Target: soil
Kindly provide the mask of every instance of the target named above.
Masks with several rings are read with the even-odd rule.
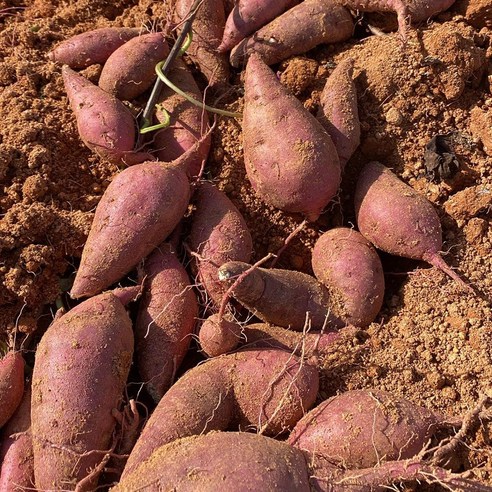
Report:
[[[395,34],[369,35],[368,23],[384,30],[388,19],[377,15],[361,18],[353,40],[343,44],[321,47],[275,66],[282,82],[315,114],[325,80],[339,61],[348,56],[354,58],[362,133],[361,145],[345,168],[342,187],[336,202],[314,223],[308,224],[283,253],[276,266],[312,273],[309,254],[318,235],[335,225],[354,225],[353,192],[359,170],[369,160],[379,160],[434,204],[442,220],[445,260],[476,288],[476,296],[466,292],[439,270],[423,263],[382,254],[386,285],[385,303],[375,322],[335,349],[325,362],[320,399],[349,389],[378,388],[451,416],[460,416],[474,407],[484,393],[492,396],[492,230],[490,222],[492,207],[492,9],[487,1],[458,0],[449,11],[412,31],[406,45]],[[27,1],[0,1],[0,171],[0,333],[5,341],[32,352],[41,331],[52,318],[61,290],[74,274],[99,198],[119,168],[95,155],[81,143],[64,91],[59,66],[47,59],[47,52],[61,40],[96,27],[116,26],[139,27],[144,31],[163,28],[169,13],[169,2],[118,0],[109,3],[102,0],[39,0]],[[253,261],[281,248],[285,239],[303,219],[266,206],[253,192],[244,171],[240,120],[219,118],[205,175],[227,193],[242,212],[252,232],[255,248]],[[470,434],[468,444],[456,459],[456,471],[474,469],[474,476],[492,485],[492,425],[484,422]],[[241,73],[235,71],[226,97],[208,102],[237,111],[242,107]],[[440,134],[447,144],[448,166],[436,166],[435,154],[425,152],[432,139]],[[81,72],[95,82],[101,66],[93,66]]]

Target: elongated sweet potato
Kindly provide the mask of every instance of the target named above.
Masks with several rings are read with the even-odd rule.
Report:
[[[121,28],[112,27],[108,28],[101,28],[79,34],[61,42],[52,51],[48,53],[48,58],[55,62],[66,64],[73,69],[80,69],[85,68],[93,64],[104,64],[111,54],[122,45],[140,33],[139,29],[133,28]]]
[[[338,64],[338,65],[327,80],[320,97],[320,106],[317,117],[325,129],[332,139],[337,151],[342,171],[355,150],[359,146],[360,140],[360,124],[358,112],[356,88],[352,78],[354,63],[352,59],[347,58]]]
[[[357,183],[355,195],[355,204],[358,228],[362,234],[378,248],[388,253],[409,258],[423,260],[433,265],[446,273],[463,287],[470,290],[469,286],[446,264],[440,255],[442,247],[442,233],[440,221],[436,211],[428,200],[403,182],[385,166],[377,162],[370,162],[363,168]]]
[[[305,0],[298,5],[292,8],[259,30],[250,37],[243,40],[233,49],[230,55],[230,62],[235,67],[239,67],[244,64],[252,53],[257,53],[267,65],[273,65],[294,55],[304,53],[320,44],[341,42],[347,40],[352,36],[354,25],[352,18],[347,9],[330,0]]]
[[[301,332],[306,325],[307,319],[312,330],[320,330],[324,327],[328,328],[341,327],[345,324],[336,311],[337,304],[332,305],[329,292],[322,284],[313,277],[304,273],[289,270],[256,268],[244,277],[240,283],[234,288],[233,295],[238,301],[256,316],[265,322]],[[218,272],[219,279],[229,288],[239,276],[252,266],[238,261],[232,261],[221,266]]]
[[[21,402],[24,391],[24,368],[25,364],[22,354],[19,352],[10,351],[4,357],[0,359],[0,429],[7,422],[14,413]]]
[[[253,248],[251,235],[245,222],[239,211],[227,196],[212,184],[207,182],[202,182],[196,191],[196,209],[193,214],[189,237],[187,241],[189,246],[198,256],[194,258],[195,271],[198,275],[199,280],[214,303],[219,305],[227,288],[218,278],[217,274],[219,266],[228,261],[249,261]]]
[[[169,53],[169,49],[163,33],[156,32],[143,35],[132,39],[113,52],[105,63],[99,79],[99,87],[121,100],[132,100],[144,92],[152,85],[156,78],[155,65],[166,58]]]
[[[172,383],[173,378],[183,359],[189,346],[193,329],[198,312],[198,304],[186,271],[177,258],[169,244],[163,243],[145,261],[144,269],[146,290],[140,302],[138,315],[135,328],[137,363],[139,374],[146,383],[146,389],[157,403]]]
[[[169,235],[182,217],[187,208],[190,195],[189,183],[184,171],[174,166],[156,162],[148,162],[127,168],[116,176],[107,188],[96,209],[94,220],[82,254],[81,262],[70,293],[73,298],[88,296],[98,293],[123,277]]]
[[[276,435],[293,427],[315,400],[318,389],[318,374],[314,367],[301,363],[297,357],[286,351],[262,349],[244,351],[214,358],[192,369],[176,382],[163,397],[144,428],[128,460],[122,477],[127,476],[157,448],[179,438],[219,430],[255,427],[269,435]]]
[[[346,323],[362,327],[369,325],[375,318],[380,310],[383,302],[385,283],[381,262],[371,243],[355,230],[347,228],[337,228],[324,233],[316,242],[312,252],[312,265],[314,274],[330,291],[332,303],[338,302],[337,312]]]
[[[243,39],[253,33],[261,27],[295,5],[299,3],[299,0],[239,0],[230,13],[226,21],[223,37],[221,44],[218,48],[218,52],[226,52],[230,50]]]
[[[32,384],[32,427],[36,488],[43,490],[64,489],[72,487],[87,476],[100,461],[111,446],[112,435],[116,422],[111,411],[117,408],[122,398],[131,363],[133,350],[133,335],[131,322],[122,304],[112,293],[108,292],[87,300],[56,320],[44,334],[37,349]],[[95,475],[93,485],[98,482]]]
[[[314,222],[319,216],[323,209],[336,194],[340,183],[340,165],[335,146],[329,136],[315,117],[306,110],[303,105],[282,86],[273,72],[257,55],[250,57],[246,70],[245,83],[245,95],[243,121],[243,139],[245,164],[248,177],[255,191],[265,202],[287,212],[301,213]]]

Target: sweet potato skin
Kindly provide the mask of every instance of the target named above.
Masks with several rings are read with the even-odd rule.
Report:
[[[187,272],[176,256],[171,246],[164,242],[145,260],[144,271],[146,288],[140,303],[135,329],[137,364],[140,375],[145,382],[146,389],[157,403],[171,385],[175,373],[179,367],[188,349],[196,318],[198,314],[198,305],[195,293],[193,292]]]
[[[116,176],[107,188],[96,209],[94,220],[82,254],[81,262],[70,295],[75,298],[97,294],[113,283],[119,280],[169,235],[182,217],[188,205],[190,194],[189,182],[185,172],[171,165],[155,162],[148,162],[127,168]]]
[[[25,364],[22,354],[19,352],[9,351],[0,361],[0,428],[3,427],[12,416],[21,402],[24,391],[24,368]]]
[[[312,253],[312,264],[314,275],[330,290],[332,301],[340,303],[337,312],[346,323],[362,327],[369,325],[375,318],[379,312],[383,303],[385,283],[382,265],[378,255],[370,242],[357,231],[347,228],[335,228],[321,235],[315,244]]]
[[[199,255],[193,259],[194,271],[206,292],[215,304],[219,305],[227,288],[218,278],[218,269],[224,262],[236,260],[248,262],[251,257],[253,247],[251,235],[244,219],[239,211],[226,194],[210,183],[202,181],[197,190],[195,196],[195,202],[196,208],[193,214],[190,232],[187,242],[192,251]]]
[[[258,56],[252,55],[246,68],[245,83],[245,97],[243,119],[243,139],[245,164],[248,177],[256,193],[267,203],[287,212],[304,214],[309,220],[316,220],[324,208],[337,192],[340,184],[340,167],[336,149],[331,139],[316,119],[307,111],[299,100],[292,95],[282,86],[273,72]]]
[[[143,35],[132,39],[113,52],[106,62],[102,70],[99,81],[99,87],[121,100],[132,100],[144,92],[152,85],[156,78],[155,65],[166,58],[170,52],[163,33],[158,32]]]
[[[219,490],[276,490],[288,492],[310,492],[308,472],[305,458],[300,451],[283,443],[267,437],[248,433],[222,432],[212,432],[205,435],[185,438],[158,448],[152,455],[113,489],[116,492],[127,492],[158,483],[161,490],[168,490],[213,492]]]
[[[235,67],[239,67],[244,64],[253,52],[257,53],[267,65],[275,64],[297,54],[305,53],[320,44],[341,42],[347,40],[352,36],[354,25],[351,15],[344,7],[337,5],[331,0],[305,0],[298,5],[292,8],[259,30],[252,36],[241,41],[232,51],[230,55],[230,62]]]
[[[116,422],[111,412],[121,401],[133,354],[133,335],[131,322],[122,304],[112,293],[108,292],[92,298],[80,304],[54,322],[45,333],[38,346],[33,374],[32,391],[32,425],[36,487],[40,489],[67,488],[68,483],[74,485],[87,475],[91,469],[102,459],[105,450],[110,447],[112,434]],[[86,453],[94,450],[103,451],[99,453]]]
[[[55,47],[52,51],[48,53],[48,58],[52,61],[68,65],[71,69],[80,69],[85,68],[93,64],[104,64],[111,54],[122,45],[139,34],[139,29],[133,28],[112,28],[101,28],[85,32],[63,41]]]

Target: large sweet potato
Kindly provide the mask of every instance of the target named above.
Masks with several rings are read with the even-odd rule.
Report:
[[[10,351],[0,359],[0,429],[7,422],[14,413],[21,402],[24,391],[24,368],[25,364],[22,354],[19,352]]]

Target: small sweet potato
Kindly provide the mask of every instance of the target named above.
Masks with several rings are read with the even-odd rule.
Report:
[[[320,44],[341,42],[350,38],[353,34],[354,24],[351,16],[347,9],[330,0],[304,0],[298,5],[292,8],[259,30],[252,36],[241,41],[232,51],[230,55],[230,62],[235,67],[239,67],[244,64],[252,53],[257,53],[267,65],[275,64],[297,54],[301,54],[306,52]]]
[[[225,354],[233,350],[240,344],[242,327],[237,323],[226,319],[216,313],[208,317],[202,324],[199,331],[199,341],[202,352],[209,357],[214,357]]]
[[[10,351],[0,359],[0,428],[3,427],[12,416],[21,402],[24,391],[24,358],[20,352]]]
[[[330,292],[331,301],[338,304],[337,311],[346,323],[362,327],[369,325],[375,318],[380,310],[383,302],[385,285],[383,271],[380,259],[371,243],[358,232],[352,229],[342,227],[333,229],[321,235],[315,244],[312,253],[312,263],[313,271],[318,280],[326,286]]]
[[[184,215],[189,202],[190,190],[188,179],[184,171],[172,165],[155,162],[148,162],[127,168],[116,176],[106,190],[97,207],[89,235],[82,254],[81,262],[70,293],[73,298],[94,295],[119,280],[133,268],[168,236]]]
[[[360,143],[360,125],[357,102],[357,93],[355,85],[352,78],[353,74],[354,63],[353,59],[348,58],[339,63],[327,80],[320,97],[320,106],[317,117],[325,129],[332,139],[337,151],[342,172],[346,164]]]
[[[139,29],[133,28],[124,28],[111,27],[109,28],[101,28],[85,32],[63,41],[56,46],[53,50],[48,53],[48,58],[55,62],[66,64],[73,69],[80,69],[85,68],[93,64],[104,64],[111,54],[122,45],[139,34]]]
[[[340,164],[334,144],[317,119],[307,111],[299,100],[292,95],[281,85],[273,71],[257,56],[253,54],[250,58],[246,68],[243,125],[244,160],[248,177],[256,193],[266,202],[275,207],[287,212],[304,214],[309,220],[314,221],[319,217],[323,209],[336,194],[340,183]]]
[[[195,320],[198,315],[198,304],[186,271],[177,258],[169,244],[163,243],[145,260],[144,268],[145,282],[145,290],[140,303],[135,329],[137,364],[139,374],[146,383],[146,389],[157,403],[163,395],[172,384],[174,376],[186,353],[190,343]]]
[[[223,263],[236,260],[241,261],[249,261],[253,250],[252,238],[244,219],[237,208],[225,194],[209,182],[201,182],[195,194],[196,199],[189,236],[187,240],[189,248],[198,255],[194,259],[194,267],[199,279],[207,293],[215,304],[219,305],[227,288],[218,278],[217,273],[219,268]]]
[[[158,32],[143,35],[132,39],[113,52],[104,65],[99,80],[99,87],[121,100],[132,100],[147,90],[153,84],[156,79],[155,67],[157,63],[165,59],[169,53],[169,49],[163,33]]]

